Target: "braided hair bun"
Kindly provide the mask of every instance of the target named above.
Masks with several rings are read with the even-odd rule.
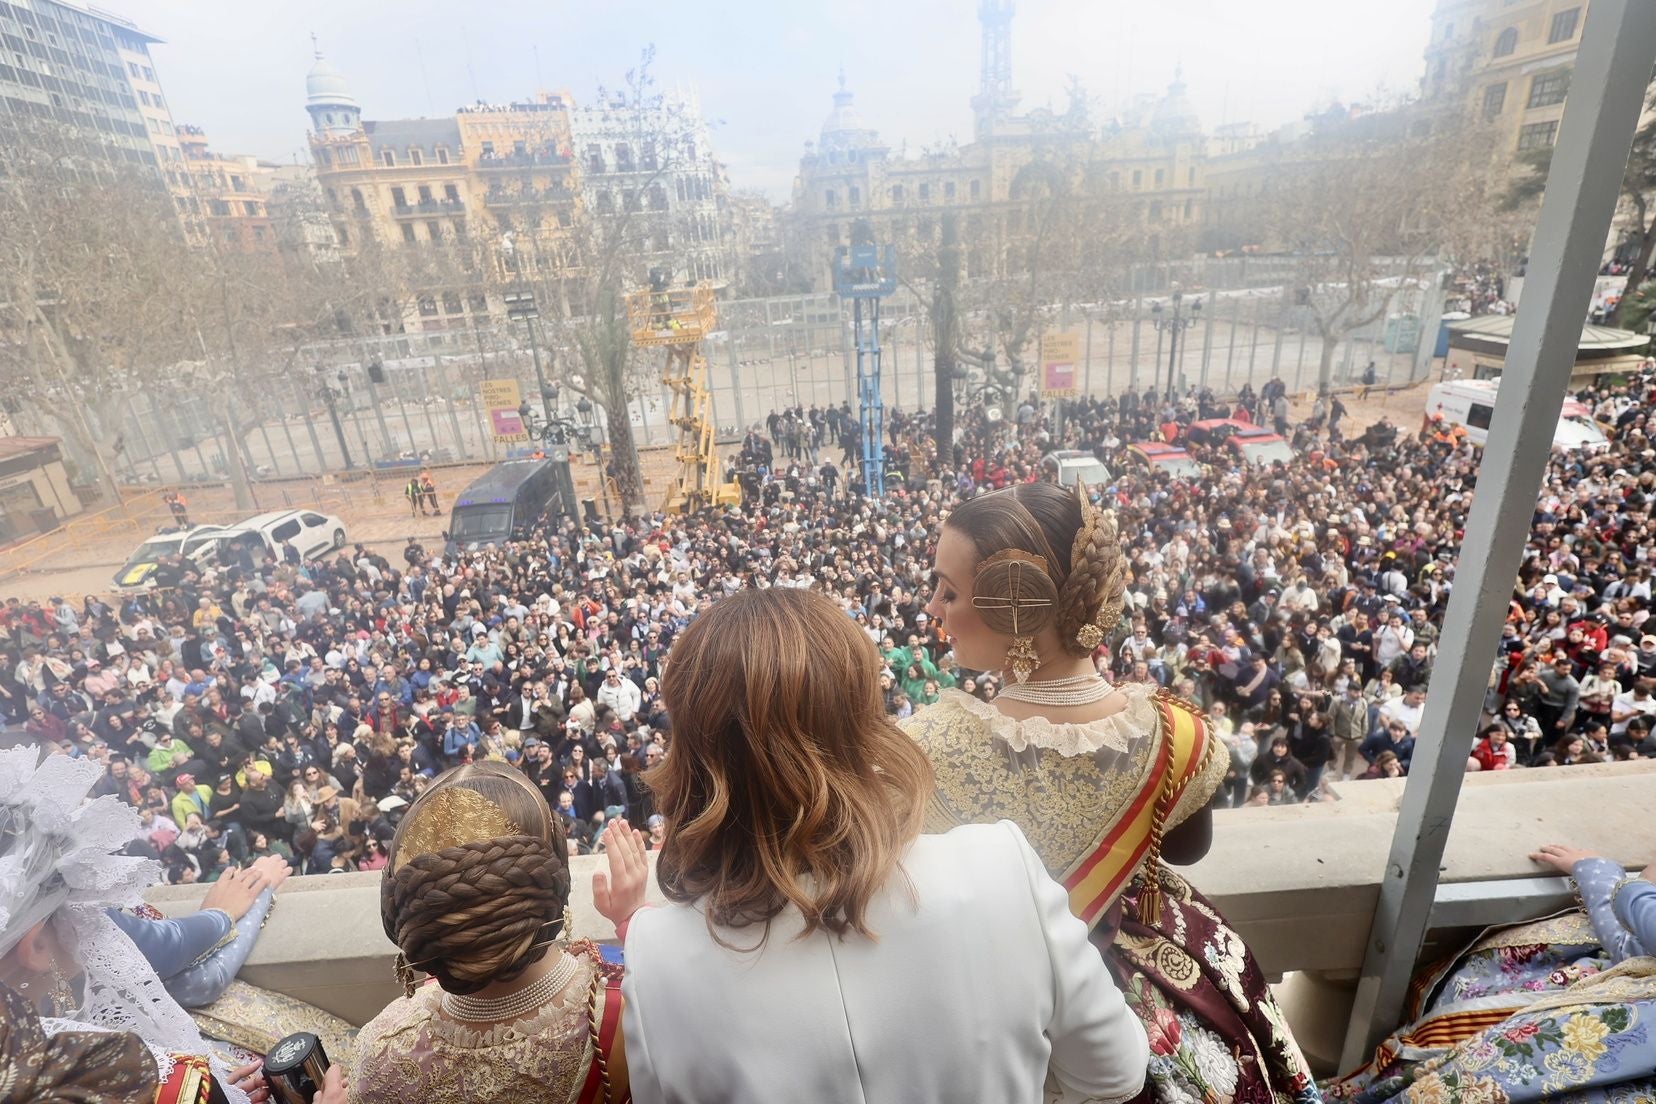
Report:
[[[983,562],[973,579],[973,604],[986,627],[995,632],[1008,635],[1031,636],[1042,631],[1059,616],[1060,591],[1041,559],[1013,548],[996,553]]]
[[[563,825],[519,772],[499,762],[485,762],[457,767],[439,776],[401,823],[381,879],[381,917],[384,930],[411,965],[437,978],[445,991],[464,996],[495,982],[512,980],[545,955],[551,941],[562,929],[571,885]],[[514,833],[466,839],[404,859],[399,853],[424,804],[451,786],[472,790],[497,807]]]
[[[1115,628],[1125,590],[1127,566],[1113,514],[1105,513],[1096,523],[1089,526],[1077,494],[1052,482],[1023,483],[966,501],[949,514],[946,524],[971,539],[980,567],[973,584],[973,597],[1006,597],[989,561],[999,554],[1013,549],[1045,561],[1052,602],[1049,618],[1031,631],[1028,606],[1020,611],[1020,636],[1055,622],[1060,643],[1067,653],[1084,657],[1093,650],[1077,638],[1083,626],[1099,620],[1104,634]],[[981,620],[994,632],[1011,633],[1011,616],[993,605],[977,607]],[[1025,567],[1019,584],[1028,593],[1034,577],[1043,573]]]

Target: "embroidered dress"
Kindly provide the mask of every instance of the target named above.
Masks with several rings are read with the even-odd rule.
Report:
[[[1411,991],[1411,1022],[1383,1042],[1370,1064],[1330,1085],[1329,1096],[1369,1104],[1496,1104],[1548,1100],[1588,1103],[1656,1100],[1656,957],[1656,886],[1624,877],[1619,865],[1593,857],[1576,863],[1572,871],[1586,909],[1487,933],[1460,956],[1422,972]]]
[[[434,983],[423,985],[413,997],[396,1000],[358,1032],[348,1079],[352,1104],[506,1104],[521,1101],[544,1101],[553,1104],[613,1104],[628,1099],[624,1083],[612,1083],[608,1068],[611,1051],[619,1048],[619,983],[598,960],[595,947],[571,947],[582,958],[579,973],[560,995],[518,1019],[506,1023],[470,1026],[450,1020],[441,1010],[442,990]],[[618,1058],[615,1081],[623,1079]]]
[[[1149,686],[1128,685],[1126,708],[1110,717],[1085,724],[1055,724],[1040,718],[1017,721],[961,691],[951,690],[903,724],[933,762],[936,787],[928,809],[926,831],[1008,818],[1019,825],[1053,876],[1069,890],[1071,910],[1084,921],[1130,1006],[1146,1026],[1151,1046],[1150,1075],[1140,1100],[1162,1102],[1315,1102],[1321,1098],[1263,975],[1242,940],[1208,901],[1159,861],[1160,837],[1204,807],[1224,780],[1229,754],[1222,742],[1211,737],[1197,709]]]

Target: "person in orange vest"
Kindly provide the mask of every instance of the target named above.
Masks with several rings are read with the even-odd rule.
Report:
[[[163,499],[167,505],[176,525],[181,528],[189,528],[186,499],[181,492],[174,491],[166,494]]]
[[[428,469],[422,469],[419,476],[419,485],[423,504],[428,505],[433,515],[440,515],[440,509],[438,504],[437,493],[432,475]]]

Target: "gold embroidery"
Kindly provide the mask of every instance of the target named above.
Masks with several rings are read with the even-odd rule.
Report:
[[[958,824],[1011,820],[1018,825],[1049,870],[1057,877],[1094,849],[1105,833],[1126,813],[1155,763],[1156,738],[1138,740],[1124,753],[1105,747],[1092,754],[1067,757],[1034,747],[1016,753],[989,733],[987,724],[947,698],[910,718],[903,726],[927,754],[933,766],[936,788],[926,816],[927,831],[941,831]]]
[[[509,820],[499,806],[479,793],[461,786],[449,786],[421,799],[410,812],[410,821],[402,831],[393,865],[393,872],[405,863],[426,854],[476,841],[521,834],[521,828]]]
[[[440,1013],[441,988],[424,985],[412,1000],[397,999],[361,1030],[356,1043],[356,1058],[349,1072],[353,1100],[363,1104],[388,1104],[392,1101],[417,1100],[431,1104],[469,1104],[474,1101],[536,1100],[575,1101],[593,1060],[588,999],[597,964],[587,960],[578,976],[560,996],[526,1019],[475,1030],[448,1021]]]
[[[1167,981],[1182,990],[1193,989],[1200,975],[1200,971],[1193,959],[1180,948],[1163,939],[1155,949],[1152,960],[1154,966]]]

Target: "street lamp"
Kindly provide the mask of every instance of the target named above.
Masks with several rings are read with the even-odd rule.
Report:
[[[608,477],[604,464],[602,437],[598,432],[594,419],[594,406],[584,395],[575,405],[581,433],[593,451],[600,484],[600,491],[606,517],[611,513],[610,501],[607,492]]]
[[[319,364],[316,369],[319,395],[323,400],[327,408],[331,424],[341,451],[345,468],[351,470],[354,466],[337,408],[337,393],[325,375],[325,371]],[[342,368],[337,375],[342,385],[346,380],[346,376]]]
[[[549,391],[542,365],[535,328],[535,320],[539,317],[537,305],[532,291],[507,291],[503,296],[508,319],[512,321],[525,321],[539,390],[544,421],[550,423],[552,419]]]
[[[1155,378],[1158,403],[1165,397],[1160,385],[1160,362],[1159,349],[1161,333],[1166,332],[1169,337],[1168,380],[1168,393],[1172,391],[1175,384],[1175,369],[1178,359],[1179,335],[1197,322],[1204,302],[1199,297],[1192,302],[1189,315],[1182,314],[1183,294],[1181,290],[1174,290],[1171,297],[1171,312],[1165,315],[1160,301],[1152,303],[1152,323],[1158,334],[1158,351]]]

